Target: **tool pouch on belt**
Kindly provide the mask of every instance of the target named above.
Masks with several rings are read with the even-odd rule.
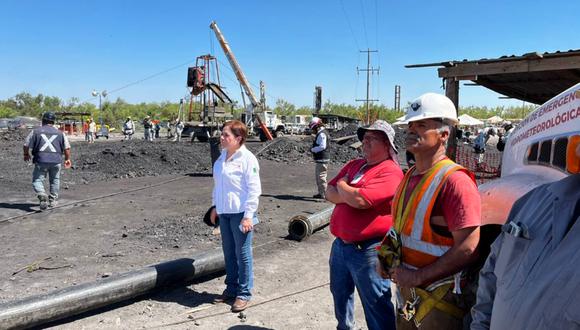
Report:
[[[436,309],[450,316],[459,320],[462,320],[466,312],[452,303],[444,299],[450,291],[452,287],[451,282],[437,287],[430,291],[419,288],[410,288],[410,296],[405,294],[406,301],[400,312],[402,317],[407,321],[412,321],[418,329],[426,316],[435,309]]]
[[[381,245],[377,247],[379,260],[383,269],[387,271],[392,268],[399,266],[401,262],[401,242],[399,234],[395,230],[391,228],[381,243]]]

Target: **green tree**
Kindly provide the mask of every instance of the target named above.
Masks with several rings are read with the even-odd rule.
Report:
[[[282,99],[278,99],[276,102],[276,106],[274,107],[273,111],[276,115],[281,116],[291,115],[295,113],[296,109],[295,105],[294,105],[287,101]]]

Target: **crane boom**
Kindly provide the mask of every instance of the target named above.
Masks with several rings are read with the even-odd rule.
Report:
[[[214,32],[233,70],[238,80],[249,99],[251,104],[246,110],[246,124],[251,123],[251,119],[255,109],[261,108],[261,105],[250,86],[249,83],[235,57],[228,43],[221,32],[215,21],[211,21],[210,27]],[[273,139],[271,134],[258,114],[255,115],[261,128],[269,141]]]
[[[246,94],[249,98],[254,108],[259,108],[260,104],[257,98],[250,87],[249,83],[235,57],[228,43],[221,32],[221,31],[214,20],[210,25],[210,27],[214,32],[227,58],[235,73],[238,80],[242,86]]]

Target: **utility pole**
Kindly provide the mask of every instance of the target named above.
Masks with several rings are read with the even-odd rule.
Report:
[[[315,86],[314,99],[314,113],[317,117],[318,116],[322,106],[322,87],[320,86]]]
[[[265,89],[265,85],[263,81],[260,81],[260,103],[262,107],[262,111],[265,112],[266,110],[266,102]]]
[[[370,65],[370,53],[375,52],[379,52],[376,50],[372,50],[368,49],[365,51],[359,51],[362,53],[367,53],[367,68],[365,69],[359,69],[357,66],[357,72],[364,71],[366,71],[367,75],[366,95],[366,99],[356,99],[356,101],[361,101],[366,102],[366,124],[369,125],[370,121],[369,102],[374,101],[380,101],[377,99],[370,99],[370,74],[376,72],[378,73],[380,71],[380,67],[379,69],[372,68]]]
[[[395,85],[395,92],[394,109],[396,111],[400,111],[400,104],[401,90],[401,86],[399,85]]]

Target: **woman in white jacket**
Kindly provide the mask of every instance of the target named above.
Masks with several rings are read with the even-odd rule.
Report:
[[[237,120],[225,122],[220,139],[222,151],[213,168],[214,187],[212,196],[215,207],[211,215],[211,219],[214,224],[218,216],[222,240],[222,245],[226,268],[226,288],[222,294],[215,299],[216,303],[235,299],[232,308],[232,312],[240,312],[247,308],[252,295],[251,291],[253,287],[253,262],[252,249],[253,227],[257,222],[256,213],[261,192],[261,186],[259,174],[259,165],[257,159],[244,145],[247,135],[247,129],[244,123]]]

